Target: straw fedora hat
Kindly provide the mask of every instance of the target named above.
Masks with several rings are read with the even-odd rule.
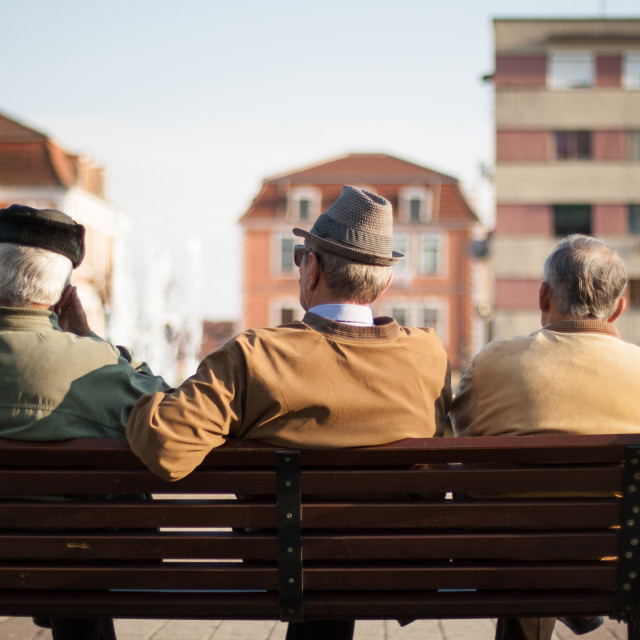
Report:
[[[340,197],[323,213],[318,218],[309,232],[295,227],[292,232],[297,236],[304,237],[309,247],[321,249],[343,256],[353,261],[380,266],[391,266],[400,260],[405,256],[392,250],[393,241],[392,232],[393,216],[390,202],[376,194],[350,186],[344,186]]]

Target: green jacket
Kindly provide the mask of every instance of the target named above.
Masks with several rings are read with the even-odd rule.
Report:
[[[55,313],[37,309],[0,307],[0,438],[47,441],[75,438],[124,438],[124,431],[130,413],[135,403],[143,395],[165,390],[169,387],[161,377],[154,376],[146,364],[132,362],[130,354],[125,348],[117,348],[93,334],[88,337],[80,337],[60,329]]]

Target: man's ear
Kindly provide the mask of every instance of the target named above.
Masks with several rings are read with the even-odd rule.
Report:
[[[319,258],[314,252],[309,252],[306,257],[307,263],[307,271],[308,285],[310,289],[314,289],[317,287],[322,270]]]
[[[548,312],[550,310],[551,302],[551,292],[548,283],[542,281],[539,291],[539,307],[540,311],[544,312]]]
[[[612,323],[622,314],[626,307],[626,298],[623,296],[621,296],[617,304],[616,309],[612,315],[606,322]]]

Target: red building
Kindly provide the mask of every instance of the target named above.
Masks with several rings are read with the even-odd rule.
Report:
[[[0,113],[0,209],[16,203],[39,208],[57,209],[69,215],[86,227],[86,253],[84,261],[74,273],[74,282],[80,289],[83,302],[94,329],[105,336],[105,311],[110,307],[112,292],[113,252],[119,218],[122,214],[106,201],[104,191],[104,170],[85,157],[68,152],[48,136]]]
[[[392,287],[374,306],[374,315],[390,315],[407,326],[430,326],[436,329],[448,352],[453,369],[464,366],[469,356],[480,346],[475,338],[472,296],[472,259],[469,250],[477,218],[462,195],[458,181],[454,178],[386,154],[351,154],[263,180],[262,189],[241,219],[244,243],[243,256],[243,316],[240,327],[273,326],[301,318],[303,313],[298,300],[298,273],[293,261],[293,245],[300,241],[291,233],[294,226],[310,229],[316,218],[338,198],[344,185],[348,184],[380,194],[392,203],[394,211],[394,249],[403,253],[406,258],[395,266]]]

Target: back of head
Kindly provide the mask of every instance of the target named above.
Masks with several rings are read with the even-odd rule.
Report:
[[[614,314],[627,282],[626,268],[618,255],[602,239],[576,234],[567,237],[556,246],[545,262],[543,280],[548,284],[559,313],[577,318],[593,318],[606,321]]]
[[[70,259],[58,253],[40,248],[9,243],[0,243],[0,300],[6,305],[22,307],[28,307],[34,304],[44,304],[50,306],[58,302],[66,285],[69,283],[72,271],[72,263]]]
[[[329,290],[339,299],[365,305],[370,304],[383,292],[391,274],[391,267],[379,266],[356,262],[345,257],[328,251],[314,248],[314,252],[318,255],[322,268],[326,284]]]
[[[363,304],[368,304],[374,301],[384,289],[391,275],[391,267],[404,257],[393,250],[393,239],[392,234],[393,214],[390,202],[378,194],[346,185],[340,196],[316,221],[310,231],[295,228],[292,233],[305,238],[305,242],[319,257],[327,286],[337,299]]]
[[[82,262],[85,248],[84,244],[85,228],[64,213],[51,209],[37,209],[17,203],[5,209],[0,209],[0,300],[6,305],[27,307],[34,304],[55,305],[70,279],[71,271]]]

